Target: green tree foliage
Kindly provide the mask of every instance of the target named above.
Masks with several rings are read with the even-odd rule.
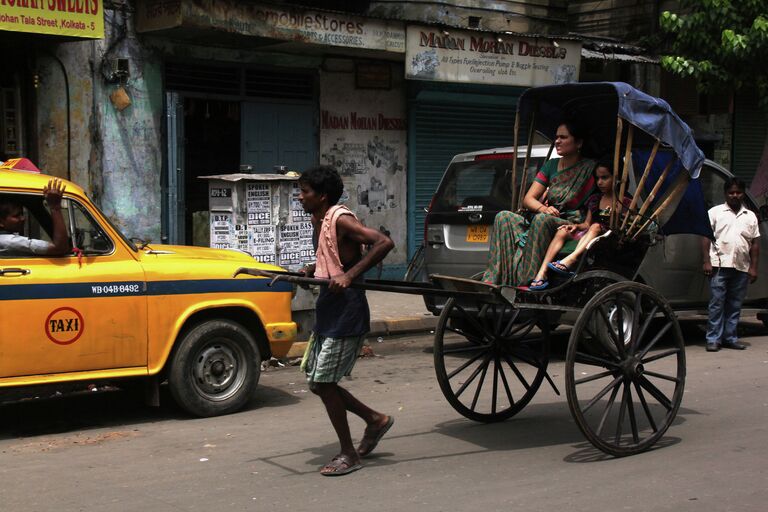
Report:
[[[670,38],[669,55],[662,56],[661,63],[663,68],[677,75],[696,77],[703,91],[730,90],[737,91],[741,89],[756,87],[761,108],[768,114],[768,0],[680,0],[680,15],[667,11],[662,13],[660,22],[661,28]]]

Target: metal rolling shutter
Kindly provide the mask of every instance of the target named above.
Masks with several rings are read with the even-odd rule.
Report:
[[[733,155],[731,172],[738,177],[746,182],[748,186],[755,175],[763,150],[768,130],[768,117],[758,106],[756,92],[749,94],[742,93],[734,97]]]
[[[419,246],[423,239],[424,209],[429,203],[451,158],[460,153],[496,147],[512,145],[515,113],[515,98],[505,97],[495,105],[435,103],[413,103],[410,111],[411,135],[409,142],[409,190],[409,253]]]

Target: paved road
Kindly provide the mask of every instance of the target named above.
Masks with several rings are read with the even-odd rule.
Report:
[[[0,406],[0,511],[69,511],[314,510],[472,510],[581,511],[624,510],[687,511],[764,510],[768,497],[768,394],[768,337],[763,329],[747,330],[749,350],[705,353],[698,328],[686,328],[688,365],[686,393],[677,420],[655,451],[622,459],[607,458],[587,444],[571,419],[565,399],[544,386],[523,413],[505,423],[482,425],[460,418],[445,401],[434,379],[428,336],[388,339],[373,347],[382,357],[362,359],[347,387],[362,399],[396,416],[397,423],[362,471],[337,479],[320,477],[316,470],[335,453],[335,440],[320,403],[307,389],[296,368],[275,369],[263,374],[261,393],[245,412],[225,417],[191,420],[173,407],[147,409],[125,392],[98,393]],[[563,360],[555,359],[549,368],[559,386],[563,380]],[[363,425],[355,418],[352,425],[358,436]]]

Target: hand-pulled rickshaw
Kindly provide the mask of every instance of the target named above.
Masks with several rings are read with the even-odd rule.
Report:
[[[706,212],[700,192],[686,191],[689,182],[696,179],[704,159],[688,128],[664,101],[642,93],[623,83],[582,83],[531,88],[520,97],[514,136],[517,144],[521,124],[528,127],[526,159],[519,174],[516,160],[511,171],[513,189],[511,210],[519,208],[524,189],[533,138],[536,133],[553,141],[559,121],[569,116],[588,124],[592,142],[611,149],[617,197],[633,194],[629,208],[614,201],[608,232],[594,240],[573,275],[541,291],[432,274],[427,284],[402,281],[365,280],[352,286],[373,290],[448,297],[438,321],[434,343],[434,364],[439,385],[448,402],[465,417],[482,422],[494,422],[513,417],[529,403],[544,381],[561,394],[547,371],[550,352],[550,325],[574,319],[567,347],[565,366],[565,387],[569,408],[580,430],[595,447],[616,457],[635,454],[653,447],[673,422],[682,400],[686,371],[684,342],[675,314],[665,298],[652,288],[633,280],[649,246],[670,232],[707,234]],[[291,272],[271,273],[242,268],[238,272],[301,284],[323,284],[327,282]]]

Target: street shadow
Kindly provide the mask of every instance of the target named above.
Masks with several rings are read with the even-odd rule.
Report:
[[[563,460],[570,463],[592,463],[610,461],[624,457],[616,457],[606,453],[596,448],[588,442],[583,442],[575,446],[579,450],[567,456]],[[683,439],[676,437],[664,436],[659,440],[650,448],[644,453],[648,453],[663,449],[680,443]]]
[[[145,405],[142,392],[137,388],[122,389],[112,386],[102,386],[91,390],[62,392],[53,391],[12,402],[0,403],[0,440],[68,433],[107,428],[134,429],[142,424],[173,420],[193,420],[197,419],[180,408],[173,399],[167,386],[161,386],[159,408]],[[298,398],[280,389],[259,385],[255,397],[239,412],[291,405],[300,402]]]
[[[363,460],[364,466],[372,468],[390,466],[414,461],[437,460],[491,452],[511,451],[560,445],[571,445],[577,450],[563,458],[564,462],[575,463],[600,462],[617,458],[595,448],[585,439],[570,415],[567,404],[563,403],[530,404],[521,415],[503,422],[486,424],[472,421],[461,417],[436,424],[431,430],[397,435],[387,435],[383,442],[384,449],[379,448]],[[315,473],[338,453],[338,443],[332,443],[277,454],[267,457],[257,457],[247,462],[262,462],[295,476]],[[409,440],[437,435],[448,438],[446,442],[440,444],[442,452],[418,457],[409,457],[405,454],[386,451],[386,441]],[[647,451],[654,451],[672,446],[683,441],[677,437],[666,435]],[[681,407],[671,427],[673,429],[686,421],[684,416],[700,412]],[[303,467],[309,465],[314,467],[308,470],[298,469],[296,461]],[[463,446],[463,449],[449,450],[450,446]],[[473,445],[466,449],[466,444]]]

